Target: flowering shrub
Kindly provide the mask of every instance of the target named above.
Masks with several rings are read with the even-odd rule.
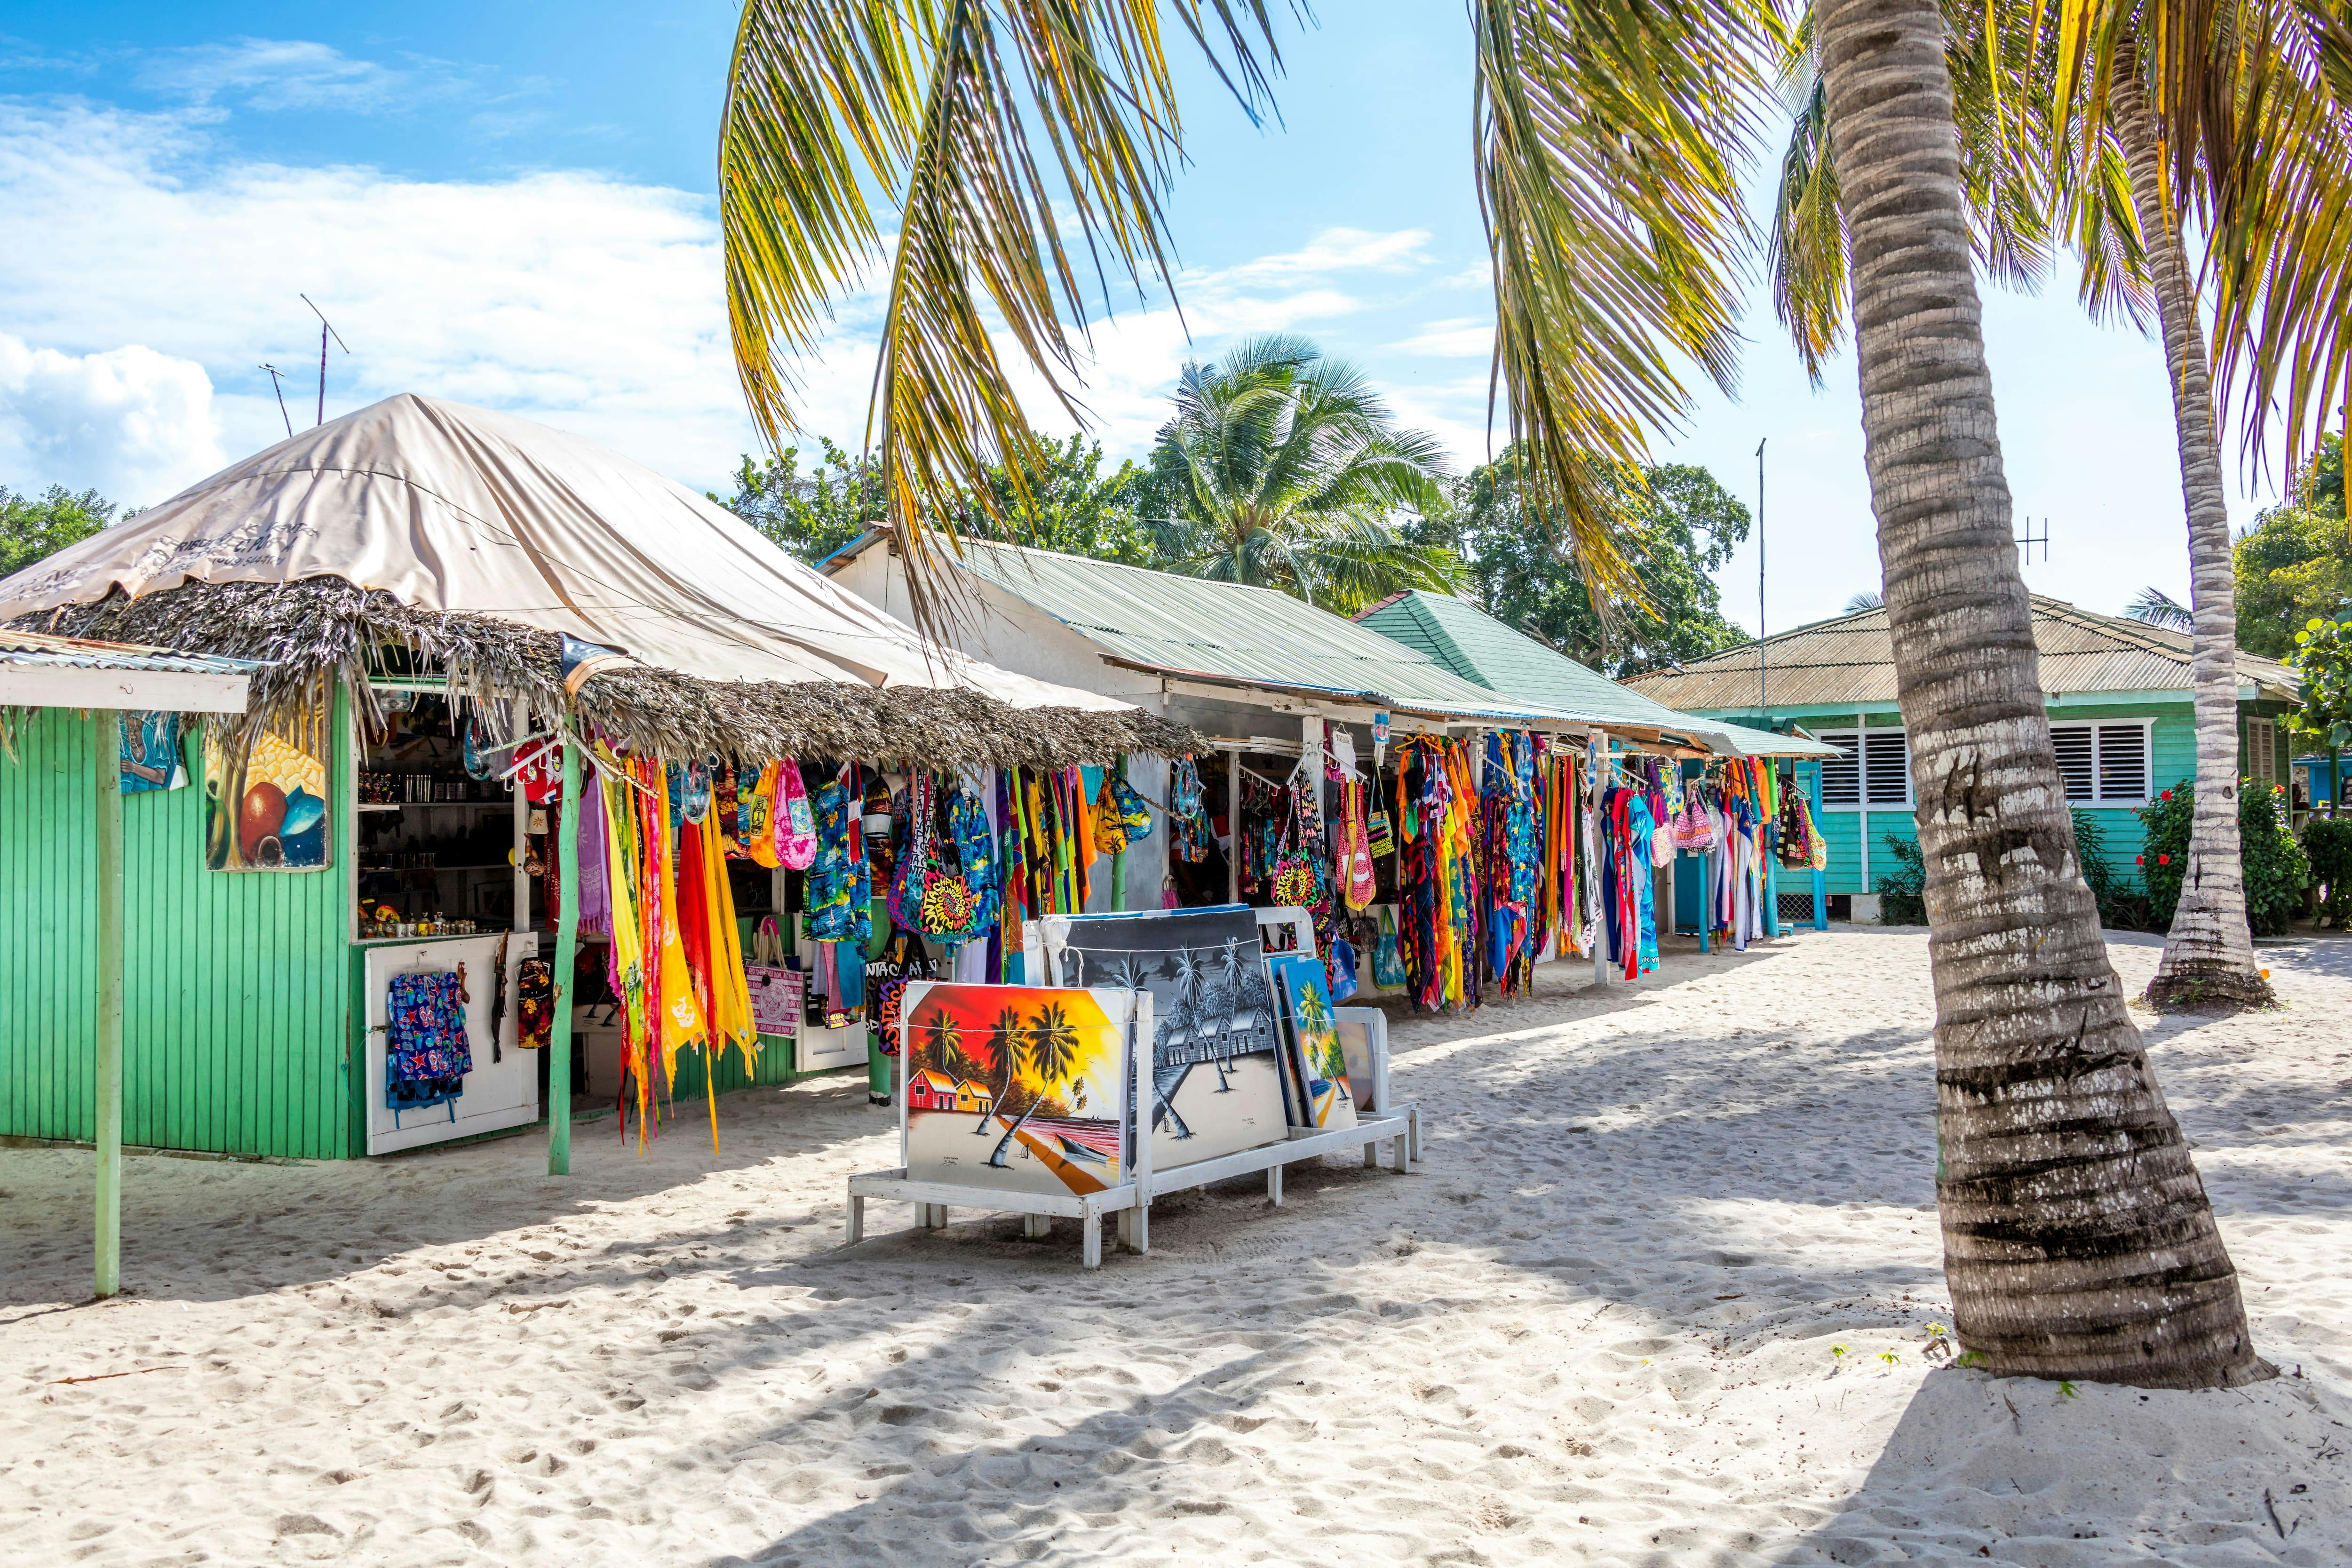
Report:
[[[2247,779],[2242,781],[2239,822],[2250,926],[2255,935],[2284,935],[2298,909],[2310,878],[2309,863],[2294,836],[2284,787]],[[2184,880],[2194,803],[2193,784],[2183,780],[2138,814],[2147,833],[2139,865],[2147,888],[2153,928],[2168,930]]]

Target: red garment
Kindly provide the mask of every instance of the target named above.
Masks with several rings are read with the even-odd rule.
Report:
[[[701,884],[701,836],[709,821],[702,823],[687,822],[682,826],[681,848],[670,871],[677,879],[676,905],[680,942],[688,969],[699,996],[705,1018],[710,1016],[714,988],[711,973],[711,941],[708,924],[709,915]]]

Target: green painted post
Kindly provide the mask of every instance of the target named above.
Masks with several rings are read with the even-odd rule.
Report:
[[[95,710],[90,718],[97,814],[96,1096],[95,1296],[113,1297],[120,1289],[120,1229],[122,1159],[123,879],[123,821],[120,781],[119,716],[110,710]]]
[[[578,827],[582,782],[578,749],[566,738],[562,742],[562,785],[558,855],[560,897],[554,955],[552,1037],[550,1042],[549,1175],[569,1174],[572,1112],[572,986],[576,955],[578,912]]]
[[[1110,879],[1112,898],[1112,910],[1122,913],[1127,910],[1126,885],[1127,854],[1123,848],[1112,856]],[[1126,779],[1127,758],[1121,754],[1113,764],[1113,776],[1122,781]]]

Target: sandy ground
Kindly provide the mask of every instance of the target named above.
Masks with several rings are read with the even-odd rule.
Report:
[[[340,1166],[131,1161],[122,1300],[85,1305],[89,1156],[74,1151],[0,1151],[0,1562],[125,1563],[2339,1563],[2352,1559],[2352,942],[2269,950],[2289,1011],[2252,1020],[2154,1024],[2150,1040],[2242,1272],[2257,1343],[2288,1375],[2240,1392],[2192,1395],[1991,1379],[1924,1362],[1928,1323],[1948,1321],[1937,1240],[1924,937],[1843,928],[1739,956],[1674,956],[1655,982],[1586,999],[1564,991],[1397,1031],[1397,1081],[1430,1115],[1426,1165],[1408,1178],[1334,1164],[1294,1172],[1280,1211],[1252,1184],[1173,1200],[1156,1211],[1152,1253],[1080,1272],[1072,1226],[1024,1243],[1013,1220],[964,1215],[945,1233],[896,1229],[910,1211],[877,1205],[874,1238],[844,1247],[841,1177],[892,1163],[887,1124],[854,1080],[739,1096],[725,1104],[723,1159],[682,1125],[646,1161],[586,1131],[571,1181],[547,1180],[537,1139]],[[2127,984],[2144,984],[2158,950],[2138,941],[2115,950]]]

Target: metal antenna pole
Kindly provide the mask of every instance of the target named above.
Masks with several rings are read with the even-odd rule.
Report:
[[[260,367],[270,375],[289,438],[293,435],[290,423],[290,416],[286,407],[282,388],[283,373],[278,372],[272,364],[263,363]]]
[[[321,342],[319,375],[317,423],[323,425],[324,387],[326,375],[329,340],[331,335],[335,346],[340,347],[348,355],[351,352],[316,305],[308,300],[307,294],[299,294],[299,298],[318,314],[321,322]]]
[[[1757,537],[1759,547],[1759,714],[1769,718],[1765,675],[1766,657],[1764,643],[1766,629],[1765,586],[1766,581],[1765,532],[1765,452],[1768,438],[1760,439],[1756,453],[1758,464]]]

